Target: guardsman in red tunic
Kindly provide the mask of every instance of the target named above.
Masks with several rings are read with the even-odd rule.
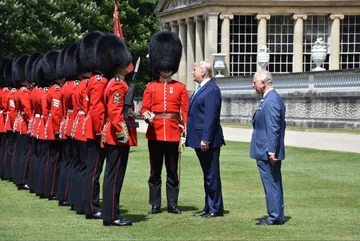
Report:
[[[26,64],[26,73],[27,79],[31,82],[32,86],[32,90],[30,96],[30,108],[32,112],[31,118],[28,124],[28,130],[30,138],[30,143],[31,148],[29,160],[28,180],[28,184],[30,189],[30,193],[35,193],[35,175],[37,156],[37,140],[35,135],[34,137],[34,127],[36,119],[39,119],[40,115],[35,113],[35,109],[34,108],[39,89],[37,85],[36,76],[36,66],[39,61],[44,55],[40,53],[33,53],[30,57]]]
[[[77,47],[77,43],[72,43],[64,48],[62,51],[63,56],[62,67],[62,76],[66,81],[62,88],[63,92],[62,99],[64,108],[63,113],[64,118],[61,124],[60,131],[61,138],[66,140],[65,143],[65,156],[64,161],[66,166],[67,164],[69,168],[64,171],[68,173],[67,177],[68,177],[67,183],[64,183],[65,180],[62,175],[59,185],[61,185],[60,191],[59,204],[60,206],[65,205],[71,205],[73,211],[77,200],[82,191],[79,191],[79,186],[76,181],[77,177],[77,172],[79,164],[79,151],[71,134],[73,123],[75,118],[73,100],[73,95],[80,82],[78,74],[74,65],[74,55]]]
[[[88,156],[87,156],[85,180],[84,193],[84,205],[86,218],[89,219],[93,218],[98,219],[102,217],[99,199],[100,195],[100,184],[99,180],[102,172],[105,155],[105,152],[100,143],[101,139],[101,134],[105,120],[104,92],[107,81],[98,71],[95,56],[95,44],[104,33],[98,31],[94,31],[87,34],[81,41],[79,47],[79,56],[81,69],[81,73],[87,73],[90,77],[87,83],[85,101],[88,105],[87,112],[80,131],[84,132],[87,142]]]
[[[14,124],[13,129],[17,134],[17,148],[15,156],[15,161],[17,164],[17,174],[15,178],[16,185],[17,185],[19,190],[24,189],[28,190],[29,186],[27,185],[28,181],[28,167],[30,152],[31,151],[30,144],[30,137],[28,134],[28,124],[32,115],[31,110],[30,103],[31,85],[26,77],[26,64],[30,56],[31,55],[21,55],[16,61],[13,67],[13,80],[16,87],[19,87],[17,94],[16,105],[18,111],[18,115]]]
[[[11,180],[12,180],[12,176],[13,158],[16,151],[16,135],[13,131],[13,125],[16,118],[17,114],[15,107],[15,97],[17,90],[14,86],[12,80],[12,64],[16,62],[16,57],[6,64],[4,72],[4,76],[6,84],[11,88],[8,95],[6,99],[6,103],[7,115],[5,121],[5,128],[7,132],[8,138],[8,146],[6,156],[6,163],[7,161],[6,169],[5,178]]]
[[[6,64],[10,61],[12,61],[8,58],[3,58],[0,63],[0,180],[5,180],[6,163],[7,141],[7,135],[5,127],[5,122],[7,110],[6,108],[7,106],[7,101],[6,103],[8,92],[9,94],[9,88],[6,86],[4,77],[3,75]]]
[[[167,175],[166,187],[167,201],[167,209],[169,213],[179,214],[182,212],[178,208],[179,183],[178,170],[179,146],[182,133],[186,122],[189,100],[188,94],[185,85],[177,81],[172,79],[171,75],[177,73],[182,51],[182,45],[180,40],[176,34],[166,31],[154,33],[149,45],[149,58],[151,67],[155,74],[159,75],[159,79],[148,84],[144,92],[141,113],[148,125],[146,136],[148,140],[148,145],[150,161],[150,176],[148,181],[149,189],[149,203],[153,206],[148,214],[155,214],[160,212],[161,200],[161,175],[164,156]]]
[[[61,98],[62,96],[61,87],[65,80],[58,78],[57,67],[57,59],[60,52],[58,51],[49,51],[43,58],[43,68],[45,80],[46,82],[51,83],[48,92],[46,99],[46,105],[48,113],[48,117],[44,127],[45,131],[45,137],[49,144],[49,158],[46,166],[45,175],[45,181],[44,196],[51,200],[56,199],[55,195],[57,190],[58,180],[60,168],[59,167],[59,163],[61,159],[61,146],[62,144],[59,138],[60,123],[62,118],[62,113]]]
[[[125,43],[120,37],[113,34],[108,34],[100,38],[97,43],[96,50],[96,56],[98,69],[102,72],[107,79],[111,79],[107,85],[104,94],[104,99],[106,107],[106,121],[102,133],[102,141],[105,145],[106,161],[105,173],[103,187],[103,225],[106,226],[112,225],[117,226],[129,226],[133,223],[126,219],[120,218],[119,200],[127,165],[130,147],[134,143],[129,143],[129,134],[124,115],[124,101],[128,88],[124,80],[125,75],[128,74],[128,65],[132,62],[132,57]]]

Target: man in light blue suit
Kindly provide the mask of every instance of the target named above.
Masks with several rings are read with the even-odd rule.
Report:
[[[282,99],[278,93],[272,88],[272,76],[270,72],[266,71],[261,71],[254,74],[253,86],[257,94],[262,94],[263,98],[253,117],[252,123],[253,127],[253,131],[250,148],[250,157],[257,160],[257,164],[265,191],[268,216],[266,220],[260,220],[256,225],[280,225],[284,223],[284,209],[283,192],[281,170],[281,164],[285,157],[284,137],[285,135],[285,113],[286,109]]]
[[[211,78],[212,73],[210,64],[204,61],[194,63],[193,75],[194,81],[198,83],[198,87],[192,96],[189,105],[188,118],[186,127],[187,131],[186,146],[194,148],[203,172],[205,195],[205,204],[203,210],[199,213],[194,214],[194,216],[210,218],[211,217],[223,216],[224,211],[222,193],[220,174],[220,165],[219,161],[220,153],[220,147],[225,144],[222,128],[220,124],[221,97],[221,93],[219,88]]]

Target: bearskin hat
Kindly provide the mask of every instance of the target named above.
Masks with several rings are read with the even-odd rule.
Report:
[[[0,66],[0,86],[4,86],[5,85],[4,70],[6,66],[6,65],[10,60],[11,62],[11,59],[4,57],[1,59]]]
[[[39,84],[38,79],[37,72],[37,68],[38,64],[40,67],[42,63],[41,61],[44,55],[42,54],[33,62],[32,67],[31,74],[31,78],[34,82],[32,83],[35,83],[37,85]],[[43,74],[41,75],[42,77],[43,79]],[[42,67],[41,70],[42,72]]]
[[[30,83],[34,83],[35,81],[35,80],[32,75],[32,72],[33,64],[39,57],[43,55],[43,54],[39,52],[35,52],[37,53],[33,53],[28,59],[25,68],[26,78]]]
[[[73,63],[77,60],[75,60],[75,52],[78,44],[77,42],[69,45],[66,50],[65,53],[62,66],[62,76],[67,80],[73,80],[77,79],[79,74],[80,74],[76,69],[76,64]]]
[[[182,45],[181,41],[178,36],[174,33],[169,31],[159,31],[154,34],[151,39],[149,45],[149,58],[151,69],[157,73],[161,71],[167,72],[171,71],[174,75],[178,70],[180,61],[182,53]]]
[[[58,55],[61,52],[57,50],[52,50],[45,54],[45,55],[42,59],[42,65],[45,82],[49,84],[47,85],[51,85],[56,79],[56,63]]]
[[[67,44],[61,51],[58,55],[56,63],[56,78],[59,79],[63,79],[65,78],[64,74],[63,67],[64,62],[65,54],[68,48],[71,44]]]
[[[96,57],[97,68],[105,77],[109,78],[113,77],[114,71],[119,68],[125,68],[132,62],[132,57],[130,52],[125,42],[118,36],[114,34],[106,34],[98,40],[95,53]]]
[[[45,78],[43,70],[43,62],[44,56],[43,56],[38,59],[38,60],[34,62],[34,72],[33,74],[35,77],[36,82],[39,87],[48,87],[49,85],[50,84],[45,81]]]
[[[80,42],[78,51],[78,55],[80,62],[78,71],[81,73],[92,72],[96,70],[97,70],[96,59],[95,50],[97,41],[103,36],[104,36],[104,33],[99,31],[95,31],[88,33]]]
[[[8,87],[13,87],[12,74],[12,70],[14,63],[16,60],[16,58],[11,59],[13,60],[9,60],[4,69],[3,75],[4,79],[4,85]]]
[[[24,54],[17,58],[12,68],[12,80],[15,88],[19,88],[21,85],[21,81],[22,83],[25,79],[26,81],[26,63],[30,55],[26,54]]]

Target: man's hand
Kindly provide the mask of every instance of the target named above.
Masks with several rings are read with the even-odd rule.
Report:
[[[209,149],[209,143],[202,140],[200,144],[201,149],[204,153],[205,152]]]
[[[277,163],[278,159],[276,159],[275,154],[271,154],[270,156],[269,154],[269,160],[272,165],[275,165]]]
[[[155,115],[154,113],[149,111],[146,111],[142,114],[143,118],[147,124],[151,124]]]

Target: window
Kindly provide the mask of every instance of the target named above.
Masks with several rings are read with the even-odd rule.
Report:
[[[252,75],[256,73],[257,61],[257,33],[258,21],[252,16],[235,16],[230,22],[230,76]]]
[[[345,16],[343,20],[341,20],[340,41],[340,69],[349,69],[360,68],[360,16]]]

